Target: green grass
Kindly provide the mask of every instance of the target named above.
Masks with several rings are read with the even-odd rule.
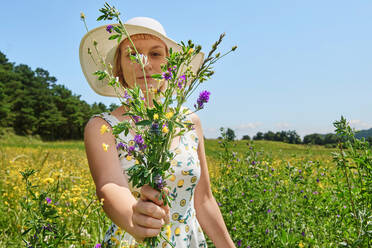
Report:
[[[211,180],[212,191],[221,211],[228,230],[236,245],[255,247],[344,247],[356,241],[358,231],[351,213],[351,205],[348,197],[349,193],[342,173],[333,162],[331,153],[337,150],[320,146],[296,145],[270,141],[256,141],[252,143],[245,141],[236,141],[229,143],[229,150],[224,152],[217,140],[205,140],[205,146]],[[20,177],[19,172],[27,168],[33,168],[41,170],[33,177],[33,184],[40,185],[39,192],[59,182],[62,187],[53,193],[53,199],[59,199],[59,205],[55,208],[59,216],[57,225],[67,224],[66,230],[78,239],[75,241],[66,241],[66,244],[74,244],[78,247],[91,247],[100,242],[110,222],[97,204],[85,211],[88,203],[95,199],[95,189],[90,174],[82,141],[68,141],[44,142],[37,138],[9,135],[0,139],[0,170],[0,210],[4,213],[0,218],[0,223],[8,223],[0,226],[0,246],[8,247],[14,245],[19,247],[22,243],[20,234],[29,224],[29,215],[20,205],[24,195],[24,183]],[[350,174],[356,198],[358,197],[357,184],[353,181],[357,174]],[[85,217],[84,232],[80,232],[79,225],[83,215]],[[53,178],[54,184],[44,183],[45,178]],[[208,247],[214,247],[208,238]]]

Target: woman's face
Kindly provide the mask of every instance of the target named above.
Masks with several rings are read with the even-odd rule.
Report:
[[[165,44],[160,40],[149,38],[143,39],[134,39],[133,42],[138,52],[148,57],[148,64],[144,68],[145,71],[148,89],[153,88],[159,88],[160,86],[157,80],[151,78],[152,74],[161,74],[161,65],[166,63],[167,50]],[[121,57],[121,66],[124,79],[130,88],[132,88],[137,84],[145,94],[146,88],[144,74],[139,63],[132,62],[130,58],[130,54],[135,56],[135,52],[129,41],[125,40],[120,47],[122,56]],[[130,46],[131,53],[128,52]]]

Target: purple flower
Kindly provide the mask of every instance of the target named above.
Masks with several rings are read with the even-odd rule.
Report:
[[[162,77],[166,80],[171,80],[173,75],[172,73],[172,69],[170,67],[167,71],[162,73]]]
[[[300,193],[303,193],[305,191],[301,190]]]
[[[138,145],[142,145],[143,143],[143,139],[141,135],[135,135],[134,140],[134,142],[138,144]]]
[[[319,183],[319,179],[317,177],[316,181]]]
[[[252,161],[251,163],[252,165],[256,165],[256,161]]]
[[[150,131],[151,133],[158,134],[160,133],[159,124],[155,122],[151,125]]]
[[[51,225],[49,224],[45,225],[47,226],[43,226],[43,229],[46,230],[51,231],[52,229]]]
[[[112,33],[113,26],[112,25],[108,25],[106,28],[106,31],[110,33]]]
[[[337,214],[337,218],[339,218],[341,216]]]
[[[140,121],[142,118],[139,116],[132,116],[134,120],[136,123]]]
[[[250,202],[252,203],[253,201],[251,198]]]
[[[99,243],[97,243],[94,248],[101,248],[101,244]]]
[[[298,170],[299,173],[303,172],[301,171],[303,170]]]
[[[200,94],[198,99],[197,100],[197,106],[195,103],[194,107],[197,109],[201,109],[204,108],[204,103],[207,103],[209,100],[210,92],[206,91],[202,91]]]
[[[300,234],[303,236],[305,236],[305,232],[304,231]]]
[[[131,98],[132,100],[131,94],[130,96],[126,90],[125,90],[123,98],[125,99],[128,104],[128,102]]]
[[[241,241],[240,239],[237,243],[238,247],[242,246],[241,245]]]
[[[268,208],[267,213],[271,213],[272,211],[273,210],[269,209]]]
[[[46,197],[46,200],[49,205],[52,201],[49,197]]]
[[[134,153],[135,147],[134,146],[130,146],[129,148],[128,146],[127,152],[128,150],[128,155],[132,155],[133,151]]]
[[[265,232],[267,235],[269,231],[267,228]]]
[[[122,150],[126,150],[127,149],[127,145],[121,142],[119,142],[116,147],[118,151],[119,150],[122,149]]]
[[[264,189],[264,193],[265,192],[268,190]]]
[[[179,89],[183,89],[182,88],[186,81],[186,79],[185,75],[183,75],[179,77],[178,84]]]
[[[244,192],[242,192],[242,196],[244,196]]]
[[[319,193],[316,191],[314,191],[313,194],[316,195]]]
[[[154,179],[155,179],[155,183],[157,187],[159,190],[163,189],[166,184],[166,183],[165,179],[164,181],[161,175],[156,175]]]
[[[234,212],[231,211],[228,213],[232,214]]]
[[[234,225],[233,230],[236,231],[236,227]]]

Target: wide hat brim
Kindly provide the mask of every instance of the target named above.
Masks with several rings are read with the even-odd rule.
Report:
[[[114,66],[114,59],[118,44],[117,40],[109,40],[109,37],[114,34],[106,31],[107,25],[103,25],[88,32],[81,40],[79,51],[80,64],[85,77],[91,87],[97,94],[105,96],[116,97],[121,94],[120,89],[116,88],[116,93],[114,87],[110,86],[107,79],[102,80],[98,80],[98,77],[93,73],[99,70],[105,70],[100,61],[101,57],[103,59],[106,65]],[[124,24],[126,29],[130,35],[141,34],[149,34],[154,35],[164,41],[169,50],[171,47],[173,51],[180,51],[182,50],[181,46],[174,41],[162,34],[152,29],[141,26],[129,24]],[[191,63],[192,69],[195,74],[200,67],[204,58],[204,54],[201,52],[193,58]],[[93,44],[94,41],[97,42],[97,49],[100,56],[97,55],[97,52]],[[91,54],[88,53],[88,47],[91,52]],[[123,37],[122,40],[126,38],[127,37]]]

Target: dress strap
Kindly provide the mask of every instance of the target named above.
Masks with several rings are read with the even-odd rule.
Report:
[[[108,112],[102,112],[104,113],[94,115],[90,118],[99,117],[103,119],[112,127],[118,124],[119,122],[119,120],[114,116]]]
[[[188,136],[189,136],[189,137],[196,147],[198,146],[198,142],[199,140],[196,133],[195,129],[193,129],[188,132],[184,134]],[[189,114],[186,114],[186,118],[185,118],[186,120],[191,122],[192,124],[192,120]],[[186,109],[190,112],[192,111],[189,108],[185,107],[181,107],[181,111],[184,111],[182,110]]]

